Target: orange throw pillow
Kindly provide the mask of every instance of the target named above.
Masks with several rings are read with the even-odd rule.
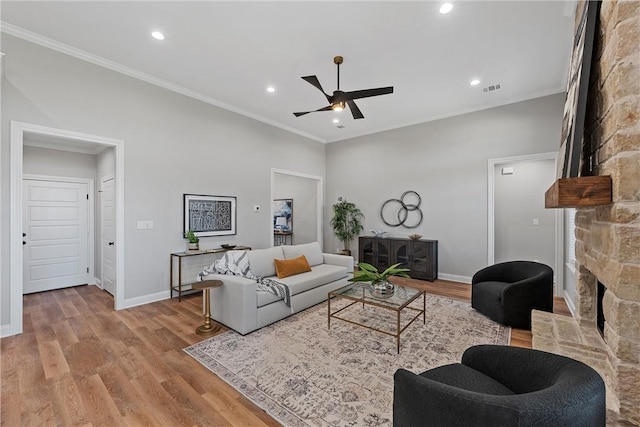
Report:
[[[275,259],[274,260],[276,272],[278,278],[283,278],[294,275],[302,273],[311,271],[311,268],[305,256],[301,255],[301,256],[296,258],[283,260]]]

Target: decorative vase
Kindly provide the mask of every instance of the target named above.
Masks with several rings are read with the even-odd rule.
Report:
[[[193,243],[188,243],[188,250],[196,251],[199,250],[199,243],[197,242]]]
[[[380,281],[375,281],[370,284],[370,292],[373,296],[383,298],[387,298],[393,295],[395,289],[394,285],[390,281],[384,280],[378,280]]]

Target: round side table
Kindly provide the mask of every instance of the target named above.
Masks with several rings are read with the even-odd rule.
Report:
[[[196,334],[203,336],[207,336],[217,332],[221,327],[217,324],[213,325],[211,321],[210,304],[210,289],[224,285],[221,280],[205,280],[207,281],[197,282],[192,284],[192,289],[199,290],[203,290],[204,306],[204,324],[196,328]]]

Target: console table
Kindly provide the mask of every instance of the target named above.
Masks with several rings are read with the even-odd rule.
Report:
[[[382,271],[393,264],[400,263],[400,267],[411,269],[407,274],[413,278],[433,281],[437,279],[438,267],[438,241],[424,239],[414,240],[407,238],[390,238],[368,237],[359,237],[359,262],[365,262],[370,264]]]
[[[170,254],[170,295],[171,299],[176,291],[180,302],[182,294],[193,290],[191,285],[195,282],[197,275],[205,268],[211,265],[217,256],[230,250],[251,250],[251,247],[243,246],[236,246],[232,248],[223,248],[177,252]]]
[[[286,244],[292,245],[293,243],[293,232],[289,232],[277,231],[274,230],[274,246],[288,245]],[[286,242],[288,241],[289,243]]]

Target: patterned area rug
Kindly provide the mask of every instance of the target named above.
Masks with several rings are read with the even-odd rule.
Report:
[[[402,333],[400,355],[396,353],[395,338],[335,319],[331,320],[331,329],[327,329],[327,303],[323,303],[245,336],[229,331],[189,347],[185,351],[263,409],[284,426],[392,426],[393,374],[400,366],[417,373],[438,366],[459,361],[465,349],[475,344],[508,344],[510,328],[499,325],[474,311],[468,302],[462,302],[443,297],[427,295],[426,306],[426,324],[419,318]],[[395,312],[357,304],[344,311],[352,318],[367,319],[371,326],[395,325]],[[331,305],[332,311],[344,300],[333,299]],[[412,304],[421,308],[422,297]]]

